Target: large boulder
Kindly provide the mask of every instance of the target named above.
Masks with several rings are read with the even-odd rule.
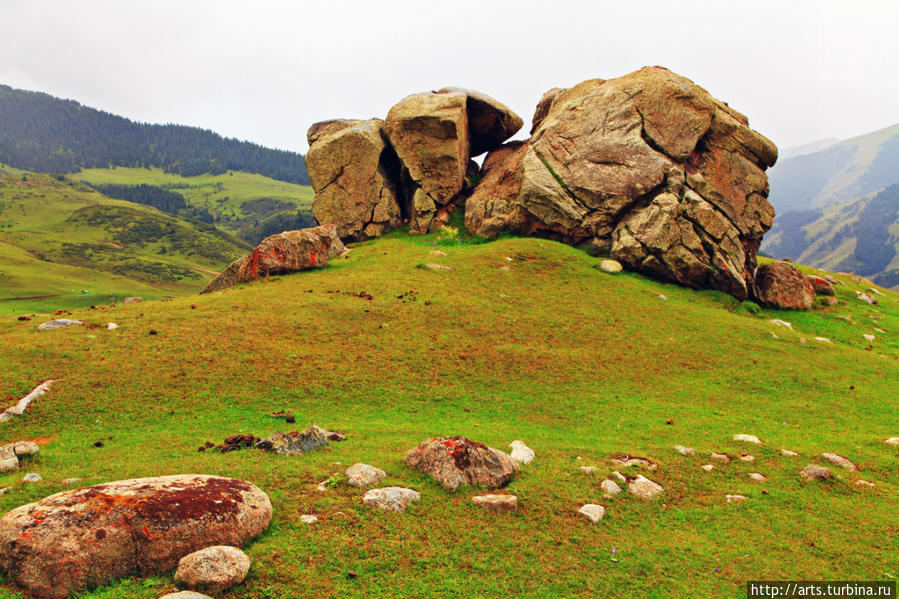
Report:
[[[272,516],[272,507],[267,494],[246,481],[205,475],[175,475],[119,481],[57,493],[37,502],[15,508],[0,519],[0,565],[10,579],[38,599],[61,599],[79,590],[104,584],[121,577],[170,573],[185,555],[212,545],[241,546],[267,528]]]
[[[773,221],[774,212],[767,200],[768,187],[764,169],[774,164],[778,152],[772,143],[748,127],[747,119],[687,79],[660,67],[648,67],[614,80],[589,80],[567,90],[550,90],[537,107],[531,139],[525,144],[511,144],[492,153],[485,159],[484,176],[466,205],[466,224],[471,231],[489,238],[504,230],[548,236],[606,254],[634,269],[697,288],[718,288],[742,299],[750,295],[758,245]]]
[[[336,227],[332,224],[294,231],[286,231],[266,238],[248,255],[233,262],[204,288],[201,293],[209,293],[262,277],[324,267],[330,259],[343,253],[346,249],[337,234]]]
[[[782,309],[805,310],[811,308],[814,302],[816,295],[813,283],[794,266],[787,262],[773,262],[759,266],[755,274],[755,295],[760,303],[767,306]]]
[[[455,490],[461,485],[468,485],[493,489],[501,488],[509,483],[514,473],[518,471],[521,466],[506,453],[460,436],[433,438],[423,442],[408,452],[403,460],[407,465],[429,475],[448,489]]]
[[[378,236],[399,225],[402,219],[400,204],[402,199],[397,188],[401,168],[395,153],[387,141],[382,120],[338,120],[316,123],[309,130],[307,136],[310,148],[305,158],[306,166],[315,195],[313,202],[313,214],[318,224],[334,224],[341,239],[362,240]]]

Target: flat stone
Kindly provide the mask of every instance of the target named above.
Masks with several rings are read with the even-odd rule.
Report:
[[[453,271],[455,268],[451,267],[434,263],[425,263],[425,268],[430,270],[437,271]]]
[[[726,499],[727,503],[736,503],[743,502],[746,500],[746,496],[735,494],[731,495],[726,495]]]
[[[778,326],[784,327],[788,328],[792,330],[792,324],[788,322],[781,319],[769,319],[769,322]]]
[[[859,479],[855,481],[855,485],[858,486],[863,487],[867,487],[871,488],[876,487],[875,483],[873,483],[869,481]]]
[[[715,468],[715,466],[711,464],[706,464],[702,466],[702,469],[708,472],[710,472],[714,470]]]
[[[365,504],[376,509],[391,511],[402,512],[412,503],[419,500],[421,496],[420,493],[411,489],[399,487],[386,487],[384,488],[372,489],[366,492],[362,499]]]
[[[760,473],[754,472],[753,472],[749,474],[749,478],[757,482],[763,482],[767,480],[767,477]]]
[[[808,464],[804,469],[800,471],[800,475],[804,478],[811,480],[822,481],[831,477],[831,471],[827,468],[812,464]]]
[[[42,478],[39,474],[35,473],[27,473],[23,479],[23,482],[27,482],[31,483],[38,482],[42,480]]]
[[[41,324],[36,328],[39,330],[51,330],[73,326],[80,326],[84,325],[84,321],[69,319],[56,319]]]
[[[208,595],[200,593],[193,591],[178,591],[180,592],[171,593],[164,595],[159,599],[214,599]]]
[[[744,454],[739,457],[739,461],[746,462],[753,462],[755,459],[755,457],[751,455],[745,454]]]
[[[304,514],[306,515],[301,515],[300,518],[301,522],[305,523],[306,524],[313,524],[318,521],[318,517],[314,515]]]
[[[814,337],[815,340],[824,343],[831,343],[833,342],[829,339],[825,337]]]
[[[867,342],[872,343],[876,341],[876,336],[872,334],[863,334],[863,337]]]
[[[858,470],[857,466],[852,463],[851,461],[844,457],[836,454],[830,453],[822,453],[821,457],[833,464],[840,466],[848,470],[854,471]]]
[[[361,463],[357,463],[346,469],[345,473],[347,477],[349,485],[356,487],[368,487],[376,485],[386,476],[385,471],[370,465]]]
[[[607,479],[602,482],[600,486],[603,491],[607,494],[613,497],[619,494],[622,490],[618,484],[610,479]]]
[[[129,296],[131,297],[126,297],[122,300],[124,304],[135,303],[139,303],[143,301],[143,297]]]
[[[613,471],[611,474],[613,478],[615,478],[618,482],[625,483],[627,482],[627,478],[624,475],[617,471]]]
[[[885,440],[885,443],[889,445],[899,445],[899,437],[892,437]]]
[[[72,484],[78,482],[80,482],[82,479],[78,477],[69,477],[71,478],[66,478],[61,481],[64,484]]]
[[[736,434],[733,436],[733,440],[736,441],[746,442],[756,444],[760,444],[761,442],[758,437],[754,435],[742,434]]]
[[[798,453],[787,449],[780,449],[779,452],[781,455],[789,457],[795,457],[799,455]]]
[[[120,327],[119,326],[119,325],[113,322],[111,322],[106,325],[107,330],[115,330]]]
[[[683,455],[692,456],[696,455],[696,451],[692,448],[681,445],[674,445],[674,450]]]
[[[497,513],[511,511],[516,511],[518,507],[518,501],[517,497],[513,495],[493,494],[489,494],[472,497],[472,502],[476,505],[488,511]]]
[[[628,487],[629,493],[641,499],[652,499],[656,497],[664,491],[663,487],[657,483],[641,475],[637,475],[635,479],[629,482]]]
[[[510,445],[511,451],[509,455],[514,460],[523,464],[529,464],[535,457],[535,452],[521,441],[519,440],[515,440]]]
[[[610,259],[602,259],[599,264],[599,269],[603,272],[610,274],[615,274],[621,272],[623,268],[620,262]]]
[[[36,455],[39,451],[39,446],[35,443],[28,441],[20,441],[15,443],[14,449],[16,456],[20,457],[27,456],[31,456]]]
[[[723,463],[730,463],[730,457],[725,454],[713,453],[710,456],[712,460],[717,461]]]
[[[873,305],[878,305],[878,300],[871,295],[864,293],[856,292],[857,299],[863,302]]]
[[[429,252],[430,255],[439,256],[445,256],[448,254],[447,253],[440,250],[433,250]]]
[[[208,547],[189,554],[181,558],[174,576],[175,581],[190,587],[213,591],[223,591],[243,582],[250,568],[250,558],[237,547],[220,545]]]
[[[590,474],[591,473],[597,472],[600,468],[593,466],[580,466],[579,469],[583,472]]]
[[[594,504],[586,504],[579,508],[578,512],[593,523],[597,523],[605,517],[605,509],[602,505]]]

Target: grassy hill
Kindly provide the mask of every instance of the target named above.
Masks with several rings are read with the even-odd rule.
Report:
[[[255,174],[230,170],[226,174],[184,177],[175,173],[167,173],[158,168],[133,168],[119,167],[103,169],[85,169],[71,177],[92,185],[121,185],[132,186],[147,184],[180,193],[191,206],[206,210],[215,216],[215,226],[243,239],[254,245],[264,237],[271,234],[312,225],[311,206],[314,193],[311,187],[279,181]],[[286,217],[295,217],[298,210],[308,215],[308,222],[302,226],[285,226],[292,223],[280,223]]]
[[[812,210],[789,213],[777,217],[771,230],[764,238],[761,250],[776,257],[788,258],[820,268],[837,272],[856,272],[885,287],[899,288],[899,185],[895,185],[865,197]]]
[[[59,175],[39,175],[0,165],[0,301],[0,314],[19,313],[50,308],[66,308],[113,302],[127,295],[158,297],[192,292],[200,288],[219,270],[250,247],[230,236],[203,223],[176,218],[137,204],[107,198],[88,187]]]
[[[893,184],[899,182],[899,172],[896,167],[899,162],[899,123],[868,134],[845,140],[815,152],[782,160],[768,171],[770,190],[769,200],[778,214],[820,208],[827,205],[861,197]]]
[[[273,278],[219,293],[75,313],[91,324],[119,323],[117,332],[79,328],[38,333],[35,322],[0,319],[0,353],[4,360],[0,391],[11,403],[47,378],[60,380],[22,416],[0,430],[1,440],[38,439],[44,447],[26,468],[45,477],[39,484],[21,483],[23,472],[0,475],[2,511],[68,488],[130,477],[197,472],[245,478],[271,494],[275,515],[269,530],[246,549],[254,563],[245,584],[218,597],[258,598],[403,596],[634,597],[744,597],[746,580],[894,580],[899,572],[899,464],[884,438],[898,435],[895,396],[899,370],[899,303],[891,292],[874,307],[855,299],[856,282],[836,287],[840,305],[802,313],[769,312],[717,292],[697,292],[632,274],[606,275],[595,268],[598,260],[567,246],[535,238],[439,246],[448,256],[431,255],[438,237],[394,234],[362,244],[321,271]],[[405,452],[427,437],[456,433],[502,449],[520,438],[538,453],[507,488],[521,500],[518,513],[491,516],[471,504],[472,488],[452,493],[401,464]],[[249,450],[224,454],[197,451],[197,446],[238,433],[266,434],[308,426],[316,421],[349,437],[321,452],[290,458]],[[362,491],[347,486],[341,473],[356,461],[386,469],[386,483],[421,490],[423,499],[402,514],[378,512],[361,504]],[[666,488],[659,501],[644,503],[624,495],[605,500],[598,485],[613,468],[608,459],[621,454],[643,456],[659,464],[648,476]],[[170,577],[120,582],[86,594],[85,598],[157,597],[174,586]],[[839,453],[860,466],[858,474],[831,465],[836,478],[823,484],[801,481],[797,472],[824,452]],[[607,519],[593,526],[575,511],[589,501],[607,506]],[[711,451],[756,457],[703,471]],[[296,426],[266,415],[280,409],[296,410]],[[736,433],[758,434],[760,447],[732,441]],[[417,266],[435,261],[456,269],[437,273]],[[696,458],[675,453],[675,443],[696,448]],[[1,598],[22,597],[8,584],[0,587]],[[725,494],[744,494],[744,503],[727,504]],[[770,317],[792,322],[793,330],[771,324]],[[299,519],[304,513],[320,517],[311,527]],[[767,475],[764,484],[749,480],[750,471]],[[799,452],[800,457],[782,457],[780,447]],[[583,464],[600,468],[592,476],[579,470]],[[876,483],[874,488],[858,487],[858,478]]]

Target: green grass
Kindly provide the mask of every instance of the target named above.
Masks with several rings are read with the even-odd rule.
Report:
[[[186,177],[173,173],[166,173],[158,168],[136,168],[117,167],[106,169],[85,169],[71,177],[92,184],[110,184],[129,185],[148,184],[170,189],[183,195],[190,205],[205,208],[217,217],[216,226],[235,235],[250,226],[279,211],[295,212],[299,208],[311,209],[314,194],[311,187],[278,181],[261,175],[234,171],[219,175],[205,175]]]
[[[244,584],[218,597],[255,598],[407,596],[414,597],[744,597],[747,579],[885,580],[899,575],[899,467],[895,450],[882,441],[898,434],[896,392],[899,375],[899,306],[892,292],[875,308],[854,299],[855,282],[837,289],[840,306],[803,313],[751,311],[723,293],[694,291],[627,272],[612,276],[596,270],[597,259],[555,242],[527,238],[437,246],[437,237],[394,233],[356,248],[321,271],[272,278],[215,294],[75,313],[91,324],[119,323],[118,331],[71,329],[38,333],[35,322],[0,319],[0,393],[14,401],[47,377],[61,380],[24,415],[2,429],[3,440],[40,439],[42,451],[18,473],[0,475],[2,511],[65,489],[60,480],[77,475],[86,485],[133,477],[196,472],[244,478],[270,493],[275,515],[269,530],[246,548],[254,564]],[[502,449],[520,438],[538,453],[507,488],[521,500],[519,513],[490,516],[471,505],[472,488],[452,493],[401,464],[406,451],[430,436],[457,433]],[[290,459],[248,450],[221,455],[195,449],[238,432],[262,436],[316,421],[349,437],[324,451]],[[341,483],[323,494],[315,486],[358,460],[387,470],[385,482],[421,490],[422,500],[401,514],[376,512],[361,504],[361,491]],[[612,468],[607,460],[619,452],[646,456],[660,464],[651,477],[667,489],[659,501],[643,503],[625,496],[606,501],[598,485]],[[825,450],[847,456],[862,469],[856,475],[832,466],[836,479],[827,483],[804,483],[797,472]],[[118,582],[83,597],[157,597],[175,585],[169,577]],[[712,451],[756,455],[752,464],[735,461],[708,474],[700,469]],[[593,526],[575,511],[587,501],[607,506],[607,519]],[[295,409],[298,424],[291,426],[267,416],[268,411]],[[873,326],[886,330],[867,352],[860,337]],[[734,433],[758,434],[760,447],[732,442]],[[450,273],[415,268],[429,261],[454,267]],[[675,443],[694,447],[700,455],[690,458],[673,452]],[[774,317],[793,322],[793,333],[767,322]],[[21,483],[25,471],[43,475],[40,484]],[[744,504],[726,504],[724,494],[746,494]],[[871,491],[854,486],[858,477],[877,483]],[[321,518],[310,527],[298,519],[309,512]],[[754,470],[769,477],[762,485],[748,480]],[[22,596],[7,582],[0,598]],[[777,454],[782,446],[800,452],[796,459]],[[601,467],[594,476],[580,472],[581,464]],[[350,294],[361,290],[374,295],[370,302]],[[834,344],[815,342],[813,336],[830,336]],[[449,255],[431,256],[432,244]],[[412,290],[416,301],[396,297]]]

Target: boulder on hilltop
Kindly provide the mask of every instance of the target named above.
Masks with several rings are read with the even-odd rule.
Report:
[[[477,235],[494,238],[501,230],[551,237],[608,255],[635,270],[696,288],[717,288],[744,300],[751,293],[758,246],[773,222],[774,210],[767,201],[768,186],[764,170],[777,160],[776,146],[748,127],[748,119],[689,80],[661,67],[648,67],[614,80],[589,80],[567,90],[550,90],[538,104],[532,136],[525,144],[515,143],[492,152],[485,160],[482,180],[466,203],[466,226]]]
[[[330,259],[343,253],[346,249],[338,236],[334,225],[321,225],[321,226],[294,231],[286,231],[266,238],[249,254],[233,262],[204,288],[200,293],[208,293],[234,286],[239,283],[267,276],[324,267]]]

